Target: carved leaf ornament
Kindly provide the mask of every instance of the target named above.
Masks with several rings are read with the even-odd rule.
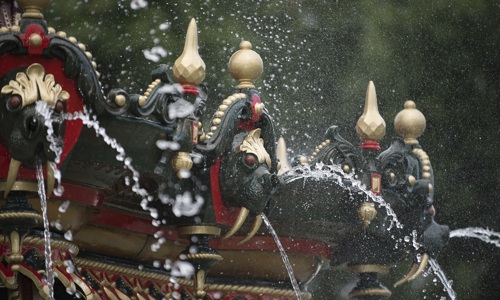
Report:
[[[240,145],[238,150],[247,153],[254,154],[257,158],[260,164],[265,163],[267,164],[268,168],[271,168],[271,161],[270,156],[264,147],[264,140],[260,137],[261,129],[257,128],[248,133],[241,145]]]
[[[2,94],[8,94],[10,93],[18,95],[22,98],[22,107],[32,104],[39,100],[46,102],[49,106],[54,107],[57,101],[64,101],[68,100],[70,96],[68,92],[64,91],[60,85],[56,83],[53,74],[45,74],[45,71],[42,65],[35,63],[28,67],[25,72],[20,72],[16,74],[16,80],[11,80],[8,85],[4,86],[1,91]]]

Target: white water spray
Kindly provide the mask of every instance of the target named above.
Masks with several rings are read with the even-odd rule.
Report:
[[[284,183],[289,183],[298,180],[305,180],[305,178],[310,178],[315,179],[326,178],[331,179],[338,184],[338,185],[351,193],[355,191],[364,193],[368,198],[380,206],[385,208],[387,216],[390,217],[390,223],[387,230],[391,230],[394,226],[399,229],[403,228],[403,224],[398,219],[395,213],[387,202],[379,195],[374,194],[372,191],[368,190],[362,182],[355,178],[354,172],[347,174],[343,171],[340,165],[326,165],[322,163],[316,163],[315,169],[311,169],[310,165],[298,165],[291,170],[286,174],[294,175],[298,175],[299,177],[289,179]],[[351,184],[351,186],[344,185],[343,179],[347,179]]]
[[[36,172],[38,183],[38,192],[40,199],[43,219],[44,231],[44,245],[45,265],[46,269],[45,271],[46,279],[49,290],[49,300],[54,300],[54,273],[52,269],[53,264],[51,255],[50,234],[50,230],[48,218],[47,213],[47,202],[44,182],[43,169],[42,165],[38,160],[37,165],[37,174]]]
[[[302,300],[302,298],[300,288],[297,281],[296,281],[294,273],[291,264],[285,251],[280,241],[278,236],[267,217],[264,213],[261,213],[261,216],[269,231],[271,235],[272,235],[279,250],[284,264],[287,271],[294,291],[297,297],[297,300]]]
[[[500,233],[493,231],[489,229],[474,227],[468,227],[470,228],[457,229],[450,231],[450,238],[462,237],[469,238],[476,238],[484,242],[492,244],[499,248],[500,248]]]

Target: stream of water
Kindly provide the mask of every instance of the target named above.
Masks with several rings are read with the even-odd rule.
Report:
[[[292,266],[284,249],[280,241],[278,236],[267,217],[264,213],[261,213],[261,216],[269,231],[271,235],[272,235],[279,250],[284,264],[291,282],[294,291],[297,297],[297,300],[302,300],[301,291],[298,283],[295,277]]]
[[[38,183],[38,193],[40,198],[41,204],[42,213],[44,229],[44,245],[45,265],[46,269],[45,271],[46,279],[49,290],[49,300],[54,300],[54,273],[52,269],[52,261],[50,239],[50,230],[48,218],[47,213],[47,202],[44,183],[43,168],[41,162],[38,161],[37,164],[37,174],[36,172]]]
[[[468,227],[470,228],[457,229],[450,231],[450,238],[455,238],[459,237],[466,238],[476,238],[486,243],[492,244],[499,248],[500,248],[500,233],[493,231],[489,229],[474,227]]]

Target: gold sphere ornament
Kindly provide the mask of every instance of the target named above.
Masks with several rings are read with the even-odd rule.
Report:
[[[394,120],[394,126],[396,131],[399,135],[403,137],[406,144],[418,144],[417,138],[421,136],[425,130],[426,126],[426,120],[423,114],[417,109],[414,101],[409,100],[404,103],[404,109],[397,114]]]
[[[263,71],[263,62],[259,54],[252,50],[252,44],[247,41],[242,41],[240,44],[240,50],[234,53],[230,59],[228,65],[229,71],[232,77],[239,82],[238,89],[248,88],[249,89],[254,89],[255,87],[253,83],[262,75]]]
[[[42,45],[42,38],[39,34],[35,33],[34,33],[29,36],[29,41],[30,45],[34,47],[38,47]]]

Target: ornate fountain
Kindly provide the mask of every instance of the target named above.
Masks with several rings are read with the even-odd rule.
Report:
[[[435,256],[447,242],[448,228],[434,222],[432,166],[429,157],[416,140],[425,130],[425,119],[413,101],[407,101],[393,123],[401,138],[395,138],[390,147],[382,152],[379,141],[385,136],[386,124],[378,112],[374,83],[369,82],[364,112],[357,122],[356,131],[362,142],[359,148],[340,137],[335,125],[326,131],[325,139],[310,155],[287,160],[282,139],[278,140],[272,119],[253,83],[263,73],[263,62],[247,40],[229,60],[229,71],[238,84],[234,92],[222,101],[210,120],[204,105],[210,100],[201,85],[205,76],[205,65],[198,53],[197,30],[194,19],[189,25],[184,50],[171,69],[161,64],[151,72],[151,83],[143,94],[133,94],[121,89],[113,89],[106,96],[101,87],[92,54],[75,38],[47,26],[41,11],[50,1],[17,1],[25,10],[23,14],[13,1],[1,1],[4,14],[0,31],[0,76],[1,88],[0,123],[0,188],[2,192],[0,219],[2,231],[0,275],[0,294],[3,299],[220,299],[310,299],[314,294],[307,286],[326,265],[343,266],[359,276],[359,282],[349,295],[350,299],[387,299],[392,293],[377,279],[411,250],[414,260],[410,270],[396,285],[412,280],[423,272],[430,256]],[[293,291],[289,276],[273,238],[262,224],[267,215],[288,255],[300,291]],[[49,221],[50,240],[45,236],[42,215],[45,210]],[[55,274],[54,283],[50,282],[49,273]],[[47,267],[47,256],[51,256],[52,264]]]

